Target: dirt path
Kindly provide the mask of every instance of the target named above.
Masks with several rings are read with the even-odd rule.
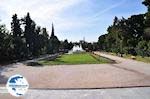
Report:
[[[2,70],[1,73],[4,77],[8,77],[15,74],[20,74],[27,78],[28,81],[30,85],[30,88],[48,88],[52,89],[63,88],[103,88],[122,87],[126,87],[145,86],[150,86],[150,64],[148,64],[141,62],[136,61],[122,58],[116,56],[108,55],[103,53],[95,52],[97,54],[114,60],[118,62],[119,63],[113,64],[99,64],[79,65],[68,65],[50,66],[36,67],[26,66],[22,63],[14,64],[13,65]]]

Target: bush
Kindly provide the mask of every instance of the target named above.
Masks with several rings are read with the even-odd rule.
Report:
[[[141,56],[144,57],[144,56],[148,56],[148,46],[147,41],[140,41],[136,47],[136,53]]]

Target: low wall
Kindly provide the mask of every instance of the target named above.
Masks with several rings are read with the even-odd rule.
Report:
[[[51,54],[43,55],[38,58],[32,59],[33,60],[28,60],[21,63],[25,63],[26,65],[26,63],[35,62],[46,59],[48,60],[52,60],[57,58],[60,54],[61,53],[57,53],[55,54]]]

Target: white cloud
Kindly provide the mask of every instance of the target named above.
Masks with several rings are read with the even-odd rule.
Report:
[[[63,18],[62,20],[61,14],[63,11],[71,6],[75,5],[88,0],[0,0],[0,10],[4,11],[7,15],[6,19],[4,19],[5,21],[9,20],[10,21],[12,19],[9,19],[8,20],[8,16],[10,18],[13,14],[17,13],[19,17],[21,17],[25,16],[27,12],[29,12],[31,13],[31,17],[38,23],[41,25],[48,26],[43,24],[51,24],[52,20],[55,23],[59,24],[58,28],[63,27],[64,29],[67,24],[70,27],[83,26],[88,24],[86,23],[91,23],[92,21],[97,20],[97,17],[119,6],[124,3],[125,0],[122,0],[122,1],[107,8],[103,10],[102,10],[93,16],[88,17],[80,19],[73,19]]]
[[[95,25],[100,18],[99,16],[119,6],[123,4],[125,0],[123,0],[118,3],[111,6],[107,8],[102,10],[100,8],[100,12],[99,12],[94,15],[81,17],[82,16],[69,17],[65,17],[61,15],[67,9],[69,9],[76,5],[80,4],[81,3],[90,3],[89,0],[0,0],[0,11],[6,12],[2,19],[2,20],[10,29],[10,24],[12,15],[16,13],[17,13],[18,17],[20,18],[25,16],[27,12],[30,12],[31,14],[32,19],[39,25],[43,27],[47,27],[50,34],[51,28],[51,24],[53,20],[54,23],[56,32],[59,33],[66,31],[75,30],[85,28],[89,29],[94,25]],[[81,9],[81,10],[85,10],[83,9]],[[66,11],[65,13],[67,14]]]
[[[77,28],[78,26],[78,28],[87,27],[87,28],[93,25],[95,25],[95,21],[96,22],[101,19],[100,18],[101,15],[106,13],[114,9],[115,8],[119,7],[120,6],[125,3],[125,0],[123,0],[119,2],[115,4],[114,4],[109,7],[99,11],[99,12],[93,15],[85,17],[81,17],[76,19],[71,19],[71,21],[69,21],[69,20],[65,18],[66,19],[59,19],[60,24],[58,25],[59,29],[60,27],[64,27],[61,29],[67,28],[71,28],[69,27],[73,28]]]
[[[17,13],[18,16],[21,17],[25,16],[27,12],[29,12],[31,13],[31,17],[39,24],[45,26],[47,26],[47,24],[51,25],[52,20],[55,21],[57,22],[55,23],[61,23],[57,21],[63,21],[63,22],[65,21],[61,19],[61,13],[63,13],[63,11],[71,6],[72,6],[84,1],[85,0],[0,0],[0,10],[4,11],[6,14],[6,18],[2,20],[6,21],[6,23],[10,22],[11,18],[10,18],[13,14]],[[69,22],[65,20],[67,23],[71,23]]]
[[[110,6],[110,7],[104,9],[94,15],[93,18],[95,18],[95,19],[101,15],[107,12],[112,10],[113,9],[118,7],[125,3],[125,0],[123,0],[119,2]]]
[[[80,0],[8,0],[10,1],[6,0],[0,0],[1,3],[0,4],[1,9],[6,11],[8,14],[12,14],[17,13],[21,15],[24,15],[26,11],[27,12],[31,12],[33,16],[40,17],[41,19],[44,15],[44,17],[50,16],[54,16],[55,15],[64,9],[72,5],[76,4],[80,2]]]

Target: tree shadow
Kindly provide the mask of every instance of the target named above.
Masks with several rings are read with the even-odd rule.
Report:
[[[66,62],[58,59],[55,59],[55,61],[60,63],[64,63]]]
[[[1,66],[0,67],[0,84],[6,84],[7,83],[8,77],[7,77],[4,75],[2,75],[2,72],[7,71],[9,70],[7,68],[9,67]]]
[[[0,74],[0,84],[6,84],[8,79],[6,76]]]
[[[0,84],[6,84],[7,83],[8,77],[2,74],[3,72],[7,72],[12,71],[11,68],[18,68],[14,65],[17,63],[13,63],[13,64],[4,65],[0,65]]]
[[[37,62],[29,62],[25,63],[26,66],[30,66],[37,67],[42,67],[43,65]]]

